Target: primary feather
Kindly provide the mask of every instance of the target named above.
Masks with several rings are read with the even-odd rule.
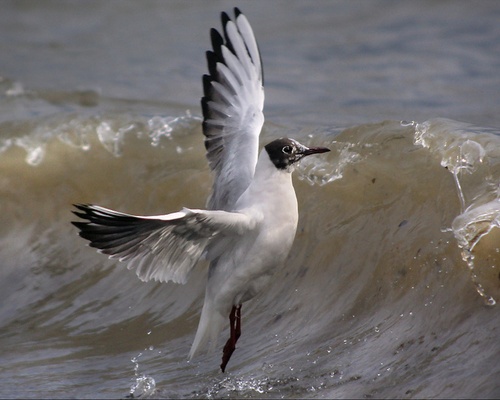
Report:
[[[239,10],[235,8],[235,21],[231,20],[226,13],[222,13],[223,36],[215,29],[210,30],[213,50],[207,52],[207,60],[209,75],[204,75],[203,79],[204,95],[201,101],[203,116],[203,130],[208,162],[214,173],[214,182],[212,192],[208,202],[208,209],[232,210],[237,200],[249,185],[253,177],[258,155],[259,137],[264,121],[263,111],[264,99],[262,64],[256,40],[247,19]]]

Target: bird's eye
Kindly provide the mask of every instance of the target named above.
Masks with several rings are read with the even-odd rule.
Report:
[[[287,145],[282,148],[282,152],[286,154],[292,154],[293,148],[292,150],[292,146]]]

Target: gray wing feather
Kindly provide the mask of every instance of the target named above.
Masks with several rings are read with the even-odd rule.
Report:
[[[208,202],[208,208],[230,211],[239,197],[247,188],[253,177],[258,156],[259,135],[264,121],[263,110],[264,98],[262,65],[257,43],[251,27],[246,18],[239,10],[235,8],[235,19],[231,20],[226,14],[222,12],[222,21],[224,37],[214,29],[211,32],[213,50],[206,53],[209,73],[203,77],[204,89],[204,96],[201,101],[203,114],[203,130],[208,162],[215,175],[212,193]]]
[[[135,268],[139,278],[144,281],[154,280],[163,282],[170,281],[178,283],[185,283],[191,270],[196,265],[209,241],[223,241],[227,235],[244,234],[251,226],[251,220],[243,214],[220,211],[209,211],[184,209],[175,213],[159,216],[136,216],[107,209],[99,206],[78,204],[74,213],[87,222],[72,222],[80,230],[79,235],[88,240],[91,247],[97,248],[99,252],[126,262],[129,269]]]

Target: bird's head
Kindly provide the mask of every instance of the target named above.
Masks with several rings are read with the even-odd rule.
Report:
[[[289,138],[281,138],[273,141],[266,145],[265,147],[270,159],[277,169],[284,170],[291,172],[293,170],[293,166],[306,156],[330,151],[330,149],[323,147],[308,147],[301,144],[296,140]]]

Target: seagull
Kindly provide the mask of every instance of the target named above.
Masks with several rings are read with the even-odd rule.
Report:
[[[298,219],[298,205],[292,182],[292,171],[303,157],[330,151],[324,147],[308,147],[291,138],[279,138],[264,146],[259,154],[259,135],[264,122],[263,109],[264,102],[263,71],[259,49],[251,27],[245,15],[235,7],[233,20],[224,11],[221,15],[222,34],[215,29],[211,30],[212,50],[206,53],[209,74],[203,76],[204,95],[201,100],[203,116],[202,128],[208,163],[214,175],[213,188],[207,202],[207,210],[186,208],[165,215],[147,216],[132,215],[89,204],[76,204],[73,213],[84,221],[71,222],[79,229],[79,235],[100,252],[127,264],[128,269],[134,269],[141,280],[150,281],[185,283],[190,273],[201,258],[209,262],[205,298],[197,331],[189,355],[189,360],[210,343],[213,347],[229,316],[230,336],[224,347],[220,368],[224,373],[241,333],[241,305],[256,296],[270,283],[273,273],[283,265],[294,240]]]

